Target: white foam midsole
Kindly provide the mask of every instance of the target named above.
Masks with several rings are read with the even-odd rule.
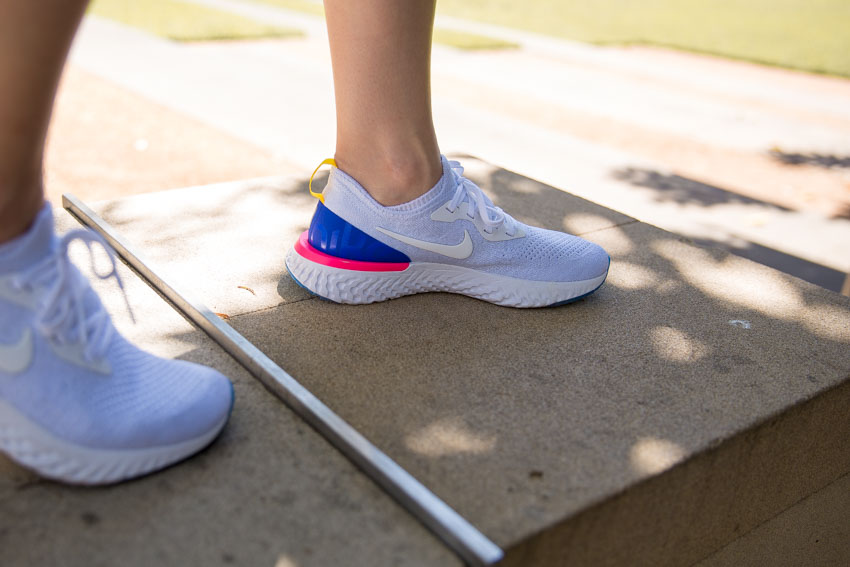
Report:
[[[0,398],[0,448],[14,460],[46,477],[71,483],[98,484],[115,482],[148,473],[181,460],[193,454],[211,442],[225,425],[228,415],[207,432],[197,437],[176,444],[134,449],[100,449],[79,445],[56,436],[27,417],[6,401]]]
[[[607,272],[595,278],[571,282],[554,282],[527,280],[492,274],[454,265],[431,263],[411,263],[404,271],[381,272],[359,271],[341,269],[314,262],[303,257],[293,248],[287,253],[286,267],[300,283],[314,293],[336,302],[352,304],[370,303],[416,293],[438,291],[462,294],[505,306],[520,307],[540,307],[571,300],[591,292],[599,287],[605,280]]]

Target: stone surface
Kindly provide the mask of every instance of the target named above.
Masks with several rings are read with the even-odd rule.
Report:
[[[230,316],[275,306],[282,302],[299,301],[311,296],[294,283],[279,284],[287,249],[307,227],[316,201],[308,194],[306,181],[298,178],[283,177],[257,181],[228,183],[142,195],[106,202],[96,209],[129,241],[139,245],[139,250],[151,265],[160,268],[168,281],[187,287],[213,311]]]
[[[528,222],[578,233],[605,246],[614,258],[608,283],[588,300],[556,309],[513,310],[446,293],[420,295],[369,306],[341,306],[307,298],[284,273],[281,262],[289,244],[310,220],[303,180],[267,180],[220,187],[189,189],[98,204],[97,209],[144,252],[186,278],[203,301],[229,313],[231,324],[354,426],[508,551],[508,564],[691,564],[850,471],[848,399],[850,395],[850,300],[727,253],[695,247],[684,239],[505,170],[466,158],[472,176],[510,212]],[[233,285],[247,280],[257,295],[239,295]]]
[[[694,567],[755,567],[763,565],[778,567],[829,567],[845,564],[850,556],[850,475],[845,475],[830,485],[796,504],[779,515],[739,538]]]
[[[338,565],[460,565],[459,561],[417,522],[272,395],[200,331],[193,328],[123,265],[119,267],[139,324],[131,325],[121,296],[112,284],[97,282],[100,291],[123,333],[157,354],[210,364],[231,377],[235,385],[236,403],[232,418],[219,439],[202,454],[170,469],[144,479],[105,488],[69,487],[39,479],[0,455],[0,566],[46,565],[89,566],[110,565],[272,565],[291,567]],[[76,222],[61,210],[57,212],[61,228],[79,227]],[[78,265],[88,265],[87,255],[74,251]]]

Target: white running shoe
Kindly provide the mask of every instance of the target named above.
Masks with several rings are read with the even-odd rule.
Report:
[[[75,230],[58,239],[54,234],[52,211],[46,204],[29,232],[0,248],[0,449],[17,462],[49,478],[76,484],[102,484],[120,481],[155,471],[192,455],[210,443],[222,429],[232,408],[233,392],[230,381],[215,370],[184,361],[162,359],[137,349],[117,332],[97,295],[66,255],[69,243],[77,239],[88,246],[101,240],[89,231]],[[113,270],[100,278],[118,277],[111,252]]]
[[[606,278],[610,262],[608,254],[599,246],[572,235],[525,225],[498,208],[474,183],[463,177],[461,164],[442,158],[443,176],[436,186],[416,200],[397,206],[385,207],[376,202],[358,182],[334,166],[323,194],[312,193],[320,199],[309,230],[303,233],[286,256],[286,267],[293,278],[310,292],[335,302],[355,304],[370,303],[421,292],[442,291],[462,294],[505,306],[536,307],[560,305],[585,297],[600,287]]]

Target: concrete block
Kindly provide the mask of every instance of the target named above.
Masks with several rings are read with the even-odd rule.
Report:
[[[183,276],[205,302],[230,315],[230,323],[349,422],[507,551],[506,565],[687,565],[698,561],[850,471],[850,415],[850,299],[721,251],[699,248],[684,239],[547,186],[472,159],[464,159],[471,175],[508,211],[525,221],[578,233],[605,246],[613,258],[609,280],[599,292],[576,304],[552,309],[515,310],[447,294],[426,294],[368,306],[341,306],[310,298],[295,288],[282,265],[286,249],[309,221],[311,206],[303,180],[270,180],[175,191],[100,204],[94,208],[168,273]],[[252,287],[256,295],[242,294],[241,283]]]
[[[732,542],[694,567],[756,567],[762,565],[778,567],[828,567],[845,564],[850,556],[850,475],[845,475],[823,489],[806,498]]]

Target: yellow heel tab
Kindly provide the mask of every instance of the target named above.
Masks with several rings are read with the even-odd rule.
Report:
[[[334,158],[328,158],[321,162],[316,168],[310,178],[308,189],[311,195],[319,200],[324,204],[324,197],[322,193],[317,193],[312,190],[312,182],[315,175],[323,165],[330,165],[333,167],[337,167]]]

